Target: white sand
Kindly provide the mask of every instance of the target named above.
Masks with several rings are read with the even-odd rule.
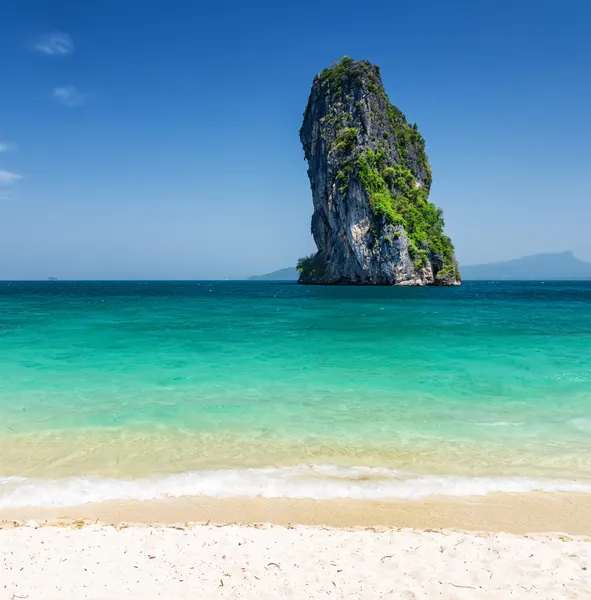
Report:
[[[154,598],[178,599],[241,598],[252,599],[305,598],[486,599],[533,598],[538,599],[591,598],[591,539],[553,535],[520,536],[509,534],[487,534],[385,529],[380,531],[329,529],[307,527],[198,525],[180,528],[135,526],[122,529],[90,525],[78,529],[69,527],[19,527],[0,530],[0,600],[133,599],[150,600]]]

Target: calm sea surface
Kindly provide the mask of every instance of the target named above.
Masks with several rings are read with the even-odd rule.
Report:
[[[591,492],[591,283],[516,283],[468,282],[459,288],[385,288],[313,287],[271,282],[0,282],[0,507],[39,504],[66,505],[98,500],[205,494],[221,496],[411,498],[434,494],[469,495],[496,491],[563,490]]]

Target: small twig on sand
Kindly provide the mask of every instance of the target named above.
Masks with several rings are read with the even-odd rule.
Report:
[[[475,589],[475,587],[473,586],[458,585],[450,582],[450,586],[451,585],[457,588],[470,589]]]
[[[380,559],[382,562],[386,559],[389,558],[393,558],[393,555],[388,555],[384,556]]]

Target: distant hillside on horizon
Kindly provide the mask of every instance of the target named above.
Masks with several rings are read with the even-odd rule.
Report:
[[[541,253],[507,261],[476,265],[459,266],[463,280],[591,280],[591,263],[580,260],[570,250],[559,253]],[[295,281],[300,277],[296,267],[290,267],[266,274],[250,277],[249,280],[286,281]]]
[[[460,268],[461,273],[464,280],[591,280],[591,264],[580,260],[570,250],[559,253],[543,253],[501,262],[477,265],[464,266]]]
[[[296,281],[299,277],[299,273],[295,267],[288,267],[269,273],[261,275],[253,276],[249,277],[249,280],[257,280],[280,281]]]

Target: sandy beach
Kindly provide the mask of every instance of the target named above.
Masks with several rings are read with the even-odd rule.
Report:
[[[311,598],[492,599],[525,598],[550,599],[591,597],[591,542],[590,538],[553,535],[518,536],[511,534],[469,533],[440,530],[395,529],[337,529],[301,526],[176,525],[116,527],[77,523],[66,526],[43,526],[31,522],[23,526],[4,527],[0,534],[0,600],[102,599],[135,598],[145,600],[156,598]]]
[[[91,504],[65,509],[24,509],[0,512],[0,600],[70,599],[235,598],[387,598],[422,599],[591,598],[591,528],[588,497],[584,495],[532,494],[463,499],[436,499],[420,502],[324,502],[280,500],[183,498],[168,501]]]

